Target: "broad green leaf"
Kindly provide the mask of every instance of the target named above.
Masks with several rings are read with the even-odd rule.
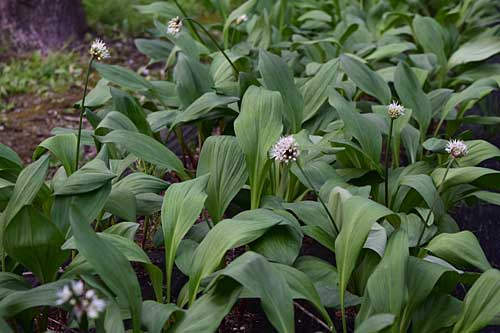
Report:
[[[95,87],[86,95],[85,104],[85,108],[93,108],[101,106],[111,99],[110,87],[108,85],[109,81],[105,79],[100,79]],[[75,103],[75,108],[81,109],[82,100]]]
[[[92,230],[87,212],[82,211],[82,207],[79,200],[72,202],[69,217],[77,248],[79,252],[92,266],[106,285],[122,300],[131,313],[133,332],[140,333],[141,307],[141,290],[135,272],[125,256],[113,245],[108,241],[101,238]],[[100,198],[94,196],[94,205]],[[102,190],[109,192],[110,189],[105,186]]]
[[[174,3],[159,1],[152,2],[145,5],[138,5],[134,6],[140,13],[145,14],[149,14],[166,18],[167,19],[171,19],[172,17],[181,16],[182,14],[178,7]]]
[[[483,271],[489,270],[491,267],[477,239],[471,231],[464,231],[451,234],[445,233],[441,234],[432,239],[426,248],[430,252],[439,257],[444,259],[452,264],[462,268],[475,267]]]
[[[458,162],[461,167],[468,166],[475,166],[488,159],[500,157],[500,149],[494,145],[484,140],[471,140],[464,143],[467,145],[468,151],[467,155],[461,158]]]
[[[217,108],[225,107],[229,104],[234,103],[238,101],[238,97],[219,95],[213,92],[205,93],[195,100],[184,110],[178,113],[175,119],[170,126],[171,129],[179,124],[203,120],[209,116],[212,111],[217,112]]]
[[[269,151],[279,138],[282,132],[281,113],[283,106],[281,95],[276,92],[272,92],[263,88],[252,86],[246,92],[242,101],[241,110],[240,114],[235,121],[234,126],[236,137],[245,156],[251,189],[252,203],[252,208],[258,208],[260,203],[260,199],[268,169],[270,165]]]
[[[456,185],[472,183],[481,187],[484,187],[496,189],[498,188],[498,179],[500,172],[492,169],[477,167],[462,167],[460,168],[451,168],[444,182],[444,188],[448,188]],[[439,187],[443,179],[444,174],[446,170],[445,168],[438,168],[433,171],[431,175],[437,187]]]
[[[369,95],[376,97],[381,102],[385,104],[389,104],[391,100],[391,92],[388,85],[381,76],[372,70],[365,64],[353,57],[346,55],[341,55],[340,60],[342,68],[348,76],[358,87]]]
[[[57,135],[49,138],[40,143],[33,154],[33,159],[35,160],[45,152],[45,150],[49,150],[55,157],[55,158],[61,162],[65,170],[67,175],[71,175],[75,169],[75,161],[77,141],[77,137],[73,134],[64,134],[62,135]]]
[[[169,187],[165,194],[162,207],[161,216],[161,221],[164,239],[165,251],[165,261],[167,276],[167,301],[170,301],[172,276],[176,253],[181,241],[196,221],[204,205],[207,196],[204,191],[207,185],[208,179],[208,175],[192,180],[174,184]]]
[[[343,205],[342,210],[342,228],[337,238],[335,243],[337,268],[339,273],[339,277],[340,299],[343,308],[346,288],[351,274],[355,267],[357,259],[366,240],[373,224],[379,219],[392,213],[389,209],[371,200],[356,196],[347,199]]]
[[[396,322],[399,326],[407,292],[406,285],[406,277],[407,263],[409,255],[408,244],[408,237],[405,229],[398,229],[390,238],[384,256],[373,272],[368,280],[365,292],[365,297],[369,299],[370,314],[390,313],[397,317]],[[359,313],[363,312],[363,308],[367,305],[364,302]],[[391,331],[399,331],[399,329],[391,329]]]
[[[310,302],[322,316],[328,325],[334,330],[333,324],[330,317],[321,302],[320,296],[316,290],[310,278],[304,273],[297,269],[287,265],[279,264],[274,264],[281,272],[293,293],[293,298],[296,299],[297,298],[306,300]]]
[[[177,58],[177,63],[174,69],[174,80],[176,84],[176,91],[183,106],[187,107],[203,94],[212,90],[213,84],[214,86],[213,80],[209,73],[208,68],[197,60],[180,52]]]
[[[230,278],[224,278],[219,281],[210,291],[206,293],[194,302],[185,313],[180,320],[176,322],[171,331],[175,333],[192,333],[196,332],[205,333],[215,332],[224,318],[229,312],[238,299],[243,288],[239,283]]]
[[[337,59],[334,59],[322,65],[316,75],[307,82],[300,90],[304,98],[304,106],[303,123],[316,115],[320,108],[328,98],[329,94],[330,85],[336,81],[337,77],[339,63]]]
[[[413,317],[412,330],[413,333],[418,333],[423,332],[430,333],[441,332],[443,328],[450,328],[458,319],[462,306],[462,302],[451,296],[442,294],[434,293],[427,297],[424,303],[418,308]],[[449,332],[452,329],[448,329]]]
[[[101,187],[110,180],[116,177],[106,166],[103,161],[96,159],[89,162],[70,176],[60,181],[56,181],[54,184],[54,195],[72,195],[90,192]]]
[[[206,192],[208,195],[205,205],[215,224],[222,219],[225,211],[232,200],[242,188],[248,177],[245,161],[245,157],[235,137],[231,136],[211,136],[205,141],[200,154],[197,170],[197,177],[206,174],[210,174]]]
[[[153,301],[148,300],[143,302],[142,309],[142,323],[147,329],[149,333],[162,333],[164,327],[167,323],[171,316],[184,312],[174,304],[164,304]]]
[[[416,76],[410,67],[404,62],[400,62],[397,67],[395,74],[395,87],[402,104],[406,107],[412,109],[412,116],[416,119],[419,124],[420,131],[424,137],[432,117],[432,110],[430,101],[426,94],[424,93]]]
[[[108,212],[121,218],[128,221],[135,221],[137,213],[136,208],[136,199],[134,193],[128,190],[124,189],[117,189],[113,188],[108,198],[104,209]]]
[[[292,292],[288,284],[280,270],[269,262],[262,256],[254,252],[249,251],[235,259],[233,262],[221,271],[217,272],[217,276],[227,276],[239,282],[247,290],[253,295],[257,296],[260,300],[264,311],[271,322],[278,332],[294,332],[294,316]],[[272,275],[273,279],[269,279]]]
[[[220,222],[212,229],[209,232],[197,248],[192,263],[189,284],[189,292],[191,304],[196,296],[201,280],[210,274],[216,269],[226,252],[229,249],[247,244],[259,238],[270,228],[280,223],[282,219],[278,216],[262,215],[264,211],[259,209],[248,211],[238,215],[233,219],[227,219]],[[242,216],[247,219],[241,219]]]
[[[10,222],[19,212],[23,207],[30,204],[34,200],[43,184],[48,170],[49,162],[48,155],[44,155],[38,160],[34,162],[21,171],[14,187],[12,195],[5,209],[0,217],[1,224],[0,233],[0,242],[3,244],[4,236],[4,231]],[[3,249],[3,245],[0,248]]]
[[[120,130],[120,129],[134,132],[138,132],[137,128],[133,122],[125,115],[117,111],[111,111],[105,116],[99,124],[97,128],[96,127],[96,133],[100,133],[97,130],[101,129]]]
[[[61,245],[64,243],[64,238],[58,229],[48,218],[31,206],[25,206],[11,221],[5,230],[4,237],[4,246],[7,253],[13,258],[31,270],[42,284],[54,281],[58,270],[61,264],[67,259],[69,252],[60,250]]]
[[[130,191],[135,195],[146,193],[159,193],[167,188],[169,184],[165,181],[157,177],[140,172],[135,172],[128,175],[113,185],[113,189]]]
[[[115,130],[104,136],[97,138],[103,143],[113,143],[118,144],[134,155],[143,160],[164,168],[175,171],[182,177],[186,178],[187,176],[182,163],[176,155],[161,143],[150,137],[143,134],[122,130]]]
[[[235,20],[242,15],[246,14],[247,15],[249,14],[257,2],[257,0],[248,0],[242,4],[237,8],[230,13],[225,22],[223,29],[223,36],[225,48],[228,48],[229,38],[229,29],[231,25],[231,24],[235,24]]]
[[[139,38],[134,40],[134,43],[138,50],[150,58],[150,63],[153,63],[166,60],[172,50],[172,45],[162,40],[158,40],[144,39]]]
[[[139,131],[144,134],[149,135],[151,134],[151,130],[148,123],[146,118],[146,114],[136,99],[128,94],[125,93],[119,89],[111,88],[111,92],[113,105],[114,110],[118,111],[128,117]]]
[[[259,54],[259,71],[263,79],[265,87],[273,91],[278,91],[281,95],[285,108],[282,109],[283,113],[284,121],[286,125],[287,132],[296,133],[300,130],[304,112],[304,99],[295,84],[293,76],[291,71],[287,64],[279,57],[266,51],[261,50]]]
[[[485,37],[487,38],[475,39],[473,40],[461,45],[451,56],[448,61],[448,67],[450,68],[471,62],[475,62],[485,60],[494,55],[500,52],[500,39],[495,37]]]
[[[405,42],[400,42],[398,43],[393,43],[385,45],[379,47],[365,59],[368,60],[378,60],[395,56],[399,55],[407,51],[417,49],[413,43]]]
[[[377,333],[382,331],[393,324],[395,320],[395,316],[392,314],[384,313],[374,315],[363,321],[355,331],[355,333]]]
[[[430,52],[434,53],[437,57],[438,61],[440,65],[446,65],[445,42],[444,31],[440,24],[436,20],[431,17],[423,17],[419,15],[416,15],[413,20],[412,25],[416,40],[421,45],[425,52]]]
[[[0,170],[6,170],[10,169],[19,170],[22,168],[23,164],[22,160],[20,158],[15,151],[11,149],[11,148],[5,145],[0,143]]]
[[[110,65],[102,63],[94,63],[93,65],[102,77],[125,88],[127,88],[136,91],[143,91],[148,90],[154,88],[151,83],[132,70],[116,65]]]
[[[336,109],[340,116],[348,133],[350,133],[359,143],[362,149],[371,160],[372,164],[378,164],[382,147],[382,137],[379,128],[371,121],[358,112],[352,104],[347,101],[335,90],[330,91],[329,103]]]
[[[474,332],[478,331],[489,324],[494,317],[499,314],[500,304],[500,271],[494,269],[490,269],[482,274],[472,287],[465,297],[463,309],[458,321],[453,328],[453,333],[466,332]]]

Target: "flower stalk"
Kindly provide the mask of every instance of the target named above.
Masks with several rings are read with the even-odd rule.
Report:
[[[78,170],[79,164],[80,150],[81,136],[83,121],[83,116],[85,112],[85,101],[87,93],[90,74],[92,66],[92,64],[95,58],[93,55],[90,60],[88,65],[85,83],[82,101],[80,108],[79,122],[79,126],[77,136],[77,144],[76,148],[75,165],[75,171]]]
[[[385,164],[385,204],[388,208],[389,206],[389,158],[391,154],[391,144],[393,128],[394,123],[394,119],[391,118],[390,123],[389,135],[388,137],[386,149]]]

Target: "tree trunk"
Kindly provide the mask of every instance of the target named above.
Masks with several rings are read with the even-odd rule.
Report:
[[[75,41],[82,38],[87,28],[83,9],[79,0],[0,0],[0,45],[2,49],[8,49],[14,51],[40,50],[45,53],[47,51],[53,49],[58,49]]]

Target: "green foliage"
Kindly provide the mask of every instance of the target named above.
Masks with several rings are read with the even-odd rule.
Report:
[[[471,121],[487,126],[499,123],[494,117],[468,116],[469,110],[500,86],[500,71],[494,66],[483,67],[486,60],[499,53],[500,31],[490,23],[500,18],[489,2],[457,1],[455,7],[433,2],[379,1],[238,1],[214,0],[206,2],[220,19],[206,31],[184,19],[181,33],[167,34],[167,21],[174,16],[193,15],[186,2],[155,2],[136,7],[142,20],[153,14],[153,39],[136,40],[137,47],[154,63],[164,63],[161,80],[152,81],[124,67],[95,62],[94,68],[103,78],[89,94],[86,115],[93,129],[86,132],[82,145],[95,148],[95,156],[75,169],[76,139],[71,129],[60,129],[35,149],[34,162],[25,167],[15,152],[0,144],[0,249],[3,271],[0,275],[0,328],[8,333],[10,323],[29,331],[35,324],[45,330],[41,306],[60,307],[71,313],[70,304],[56,304],[56,292],[72,279],[82,279],[106,301],[106,310],[90,323],[100,332],[124,332],[128,321],[133,332],[214,332],[240,298],[256,298],[276,332],[294,332],[296,311],[305,311],[298,299],[309,303],[316,322],[326,331],[347,330],[346,307],[355,308],[355,332],[475,332],[498,322],[500,278],[472,232],[460,231],[450,212],[458,205],[484,201],[499,205],[499,171],[484,166],[483,162],[500,156],[499,148],[464,131]],[[157,301],[144,300],[134,262],[146,269]],[[150,246],[163,246],[166,277],[146,254]],[[444,149],[454,139],[464,139],[469,152],[461,157],[460,146],[451,154]],[[322,257],[301,255],[310,244],[323,246]],[[33,289],[19,272],[31,270],[41,285]],[[183,156],[178,158],[166,144],[176,135]],[[178,293],[174,286],[174,275],[183,273],[187,281]],[[394,99],[406,107],[404,114],[388,112]],[[196,131],[197,141],[185,143],[185,129]],[[134,242],[139,225],[142,221],[142,248]],[[115,2],[125,16],[131,2]],[[342,327],[328,313],[341,310]],[[462,300],[453,292],[460,284],[467,293]],[[85,329],[87,322],[78,319],[73,323]],[[56,171],[49,173],[49,161]]]

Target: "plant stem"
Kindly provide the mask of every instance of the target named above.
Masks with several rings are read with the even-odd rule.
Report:
[[[235,65],[230,59],[228,56],[218,43],[217,41],[209,31],[200,23],[194,19],[187,17],[183,19],[189,21],[187,22],[192,22],[202,29],[204,33],[208,36],[216,47],[222,54],[231,66],[233,69],[236,75],[239,75],[239,71]]]
[[[203,40],[191,22],[188,22],[189,29],[190,29],[200,43],[205,44]],[[183,8],[178,2],[177,0],[174,0],[174,2],[184,17],[188,17],[187,13]]]
[[[417,242],[416,247],[419,247],[426,229],[431,214],[435,206],[438,199],[444,183],[450,168],[454,160],[455,159],[451,158],[447,164],[446,170],[443,177],[440,185],[439,186],[436,196],[424,222],[424,225],[421,232]]]
[[[337,235],[339,234],[339,230],[329,210],[319,194],[316,190],[312,183],[309,179],[307,175],[305,173],[302,167],[299,162],[298,160],[296,164],[309,185],[317,197],[327,214],[336,231]]]
[[[285,25],[285,21],[287,5],[287,0],[280,0],[279,20],[279,31],[282,36]]]
[[[86,78],[81,106],[79,121],[79,126],[77,138],[77,143],[75,161],[75,171],[78,170],[80,149],[81,135],[83,120],[83,115],[85,111],[85,100],[87,93],[89,78],[93,61],[94,61],[94,57],[93,56],[89,62],[89,63],[87,71]]]
[[[391,154],[391,144],[393,127],[394,123],[394,119],[392,118],[391,117],[389,133],[386,149],[385,164],[385,204],[389,209],[389,158]]]
[[[143,236],[141,244],[142,249],[146,248],[145,247],[146,242],[147,238],[148,231],[149,217],[150,216],[146,216],[144,217],[143,232]]]

